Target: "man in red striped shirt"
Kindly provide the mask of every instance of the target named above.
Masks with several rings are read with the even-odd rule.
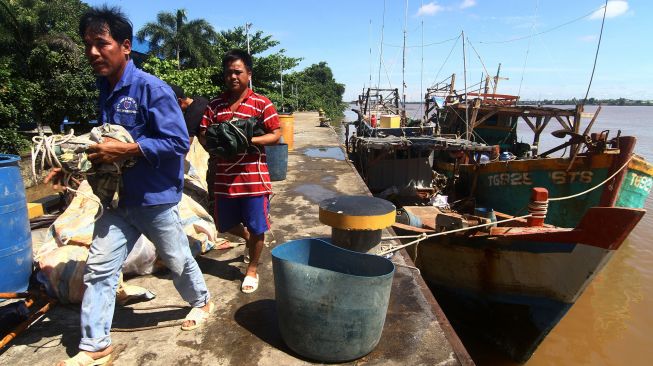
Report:
[[[268,214],[269,210],[269,196],[272,191],[265,154],[264,145],[276,144],[281,136],[279,119],[275,107],[267,97],[255,93],[248,87],[252,74],[252,57],[242,50],[231,50],[224,55],[222,62],[226,91],[210,102],[205,111],[200,127],[199,142],[205,145],[207,128],[212,124],[256,117],[266,133],[261,136],[252,137],[251,141],[252,147],[244,154],[239,154],[231,159],[216,158],[213,166],[215,174],[213,186],[215,201],[215,217],[219,232],[228,232],[245,239],[249,251],[250,261],[241,289],[245,293],[254,292],[258,287],[257,265],[263,248],[265,231],[269,230]]]

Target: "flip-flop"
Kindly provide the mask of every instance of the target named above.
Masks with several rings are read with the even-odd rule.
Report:
[[[80,352],[73,357],[63,361],[65,366],[98,366],[107,364],[112,358],[112,353],[98,359],[94,359],[85,352]]]
[[[244,293],[251,293],[257,290],[259,282],[259,277],[257,273],[255,277],[249,276],[245,276],[245,277],[241,286],[241,291]],[[244,288],[246,287],[251,287],[248,289]]]
[[[195,307],[191,309],[191,310],[185,318],[184,321],[190,320],[195,322],[193,325],[187,326],[182,325],[181,328],[182,330],[187,331],[193,330],[199,328],[202,324],[206,322],[209,317],[215,309],[215,305],[212,301],[209,304],[209,310],[205,311],[200,308]]]
[[[233,242],[226,240],[225,241],[215,247],[215,249],[220,250],[224,250],[231,249],[243,244],[244,243],[234,242]]]

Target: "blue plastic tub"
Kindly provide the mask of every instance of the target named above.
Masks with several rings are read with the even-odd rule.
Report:
[[[271,182],[272,181],[278,181],[285,180],[287,175],[288,153],[288,145],[284,143],[274,145],[269,145],[265,146],[266,158]]]
[[[21,157],[13,155],[0,154],[0,279],[0,292],[21,292],[27,289],[32,269],[32,250],[31,235],[24,187],[18,163]]]
[[[285,342],[292,350],[305,357],[324,362],[342,362],[357,359],[371,352],[379,342],[386,316],[394,272],[394,264],[383,257],[345,250],[320,239],[300,239],[281,244],[272,250],[275,291],[280,331]]]

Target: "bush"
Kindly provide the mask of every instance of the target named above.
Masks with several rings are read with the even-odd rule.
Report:
[[[29,151],[31,145],[29,141],[24,137],[17,132],[15,126],[6,127],[0,128],[0,153],[7,154],[21,155],[23,153]]]

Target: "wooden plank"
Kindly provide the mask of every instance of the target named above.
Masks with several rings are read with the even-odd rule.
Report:
[[[558,116],[556,115],[555,117],[558,121],[563,127],[565,129],[568,131],[573,131],[573,130],[569,124],[560,116]]]
[[[521,115],[522,119],[526,122],[534,133],[536,133],[538,129],[537,128],[532,122],[526,115]]]
[[[476,99],[474,102],[474,104],[472,110],[472,114],[470,122],[471,130],[469,131],[470,133],[473,131],[475,124],[476,119],[478,114],[479,107],[481,102],[480,99]]]
[[[392,227],[406,231],[418,233],[433,233],[436,231],[429,229],[421,228],[396,222],[392,224]]]
[[[473,128],[475,128],[484,122],[491,117],[498,113],[498,111],[493,111],[487,114],[486,114],[477,121],[474,123]]]

